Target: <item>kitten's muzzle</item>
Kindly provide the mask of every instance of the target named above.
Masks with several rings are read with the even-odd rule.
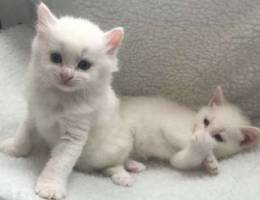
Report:
[[[63,83],[66,83],[73,79],[74,75],[74,73],[72,69],[68,68],[64,69],[63,68],[61,72],[60,73],[60,77]]]

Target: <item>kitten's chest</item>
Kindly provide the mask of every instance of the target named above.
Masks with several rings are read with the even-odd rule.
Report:
[[[65,111],[64,106],[61,104],[57,102],[55,102],[49,103],[43,100],[39,100],[41,101],[35,102],[34,109],[33,113],[35,118],[38,123],[41,122],[45,124],[47,126],[51,126],[59,121],[60,118],[64,115]]]
[[[57,142],[59,138],[63,135],[68,127],[67,126],[66,121],[71,121],[74,125],[77,123],[84,123],[88,124],[88,120],[91,113],[89,108],[88,110],[88,105],[80,105],[78,106],[75,104],[63,102],[61,98],[59,101],[54,99],[51,100],[47,99],[40,99],[34,102],[33,109],[33,117],[35,120],[35,124],[39,134],[45,139],[49,146],[54,146]]]
[[[37,104],[39,105],[35,105],[35,108],[33,112],[33,116],[37,130],[38,134],[40,134],[42,138],[44,138],[49,145],[52,146],[54,145],[60,136],[62,132],[63,132],[62,127],[60,120],[62,118],[64,111],[64,109],[62,105],[55,105]]]

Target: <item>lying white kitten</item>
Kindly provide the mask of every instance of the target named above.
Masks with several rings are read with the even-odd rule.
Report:
[[[203,162],[210,173],[217,173],[217,162],[212,153],[212,149],[217,158],[222,158],[230,156],[243,150],[252,147],[256,142],[260,135],[260,129],[251,126],[249,120],[243,115],[239,109],[225,100],[221,87],[218,87],[210,101],[208,106],[203,107],[197,114],[192,110],[178,104],[162,98],[140,97],[126,97],[121,100],[121,108],[122,118],[133,137],[134,142],[132,154],[132,158],[139,159],[156,158],[169,161],[172,166],[181,169],[189,169],[200,166]],[[126,166],[131,171],[142,171],[145,167],[143,164],[130,159]]]
[[[32,145],[31,134],[39,134],[47,143],[51,149],[50,158],[38,179],[35,190],[39,196],[50,199],[60,199],[65,197],[66,191],[67,178],[78,160],[77,166],[84,170],[101,169],[111,176],[115,184],[128,185],[131,181],[130,176],[124,168],[123,164],[128,155],[131,145],[129,135],[120,133],[119,101],[111,87],[112,73],[118,70],[117,65],[117,51],[122,41],[124,33],[122,28],[116,28],[105,33],[96,25],[87,20],[69,17],[56,18],[42,2],[37,9],[38,20],[36,37],[33,42],[29,74],[28,117],[19,128],[14,138],[10,138],[0,143],[0,150],[14,156],[24,156],[30,152]]]

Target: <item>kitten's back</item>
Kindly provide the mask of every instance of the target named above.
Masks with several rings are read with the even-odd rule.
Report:
[[[134,150],[138,156],[145,157],[155,157],[163,159],[168,159],[172,154],[174,150],[173,145],[177,148],[186,144],[192,130],[195,114],[194,112],[186,107],[161,97],[123,97],[121,100],[121,104],[120,109],[122,118],[128,128],[134,137]],[[154,149],[158,149],[155,152]]]
[[[185,116],[194,115],[194,112],[188,108],[182,105],[175,102],[162,97],[155,97],[157,96],[151,97],[147,97],[143,96],[139,97],[130,97],[126,96],[121,98],[121,109],[123,116],[130,113],[127,112],[130,112],[136,116],[141,115],[146,115],[150,116],[150,113],[159,114],[160,116],[163,115],[163,116],[170,115],[170,116],[175,115],[179,115],[177,116],[183,115]],[[153,116],[151,117],[155,117],[157,116]]]

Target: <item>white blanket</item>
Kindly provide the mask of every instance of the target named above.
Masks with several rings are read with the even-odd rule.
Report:
[[[68,200],[156,200],[160,199],[165,200],[192,200],[196,199],[203,200],[260,200],[260,149],[256,149],[252,151],[221,162],[220,174],[217,176],[210,176],[203,171],[184,172],[178,171],[164,165],[159,165],[151,164],[146,171],[139,175],[135,175],[135,185],[131,188],[125,188],[113,185],[111,181],[107,178],[100,176],[84,174],[77,172],[72,173],[68,188]],[[0,104],[0,125],[1,135],[13,134],[19,122],[23,117],[25,113],[25,102],[23,96],[23,90],[25,83],[25,73],[29,56],[30,41],[32,36],[32,29],[25,26],[19,26],[2,32],[0,32]],[[33,190],[36,179],[46,159],[46,152],[42,148],[33,152],[33,155],[27,158],[12,158],[0,153],[0,199],[9,200],[31,200],[38,199]]]

